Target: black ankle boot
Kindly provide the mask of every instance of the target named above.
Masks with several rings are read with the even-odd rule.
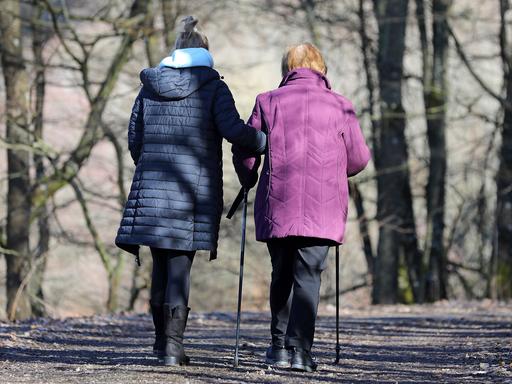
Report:
[[[267,348],[266,354],[266,358],[265,362],[275,367],[286,368],[290,367],[290,351],[284,347],[272,345]]]
[[[301,371],[312,372],[316,371],[317,367],[317,363],[316,363],[314,358],[309,351],[303,350],[305,349],[296,348],[292,356],[291,362],[291,366],[292,370]]]
[[[190,360],[185,354],[183,344],[183,339],[188,317],[188,315],[190,308],[182,305],[172,308],[166,304],[164,306],[165,331],[166,341],[164,355],[164,365],[187,365]]]
[[[157,356],[159,359],[163,359],[165,352],[166,338],[165,334],[165,330],[164,311],[163,304],[157,305],[150,303],[153,320],[155,331],[155,340],[153,346],[153,354]]]

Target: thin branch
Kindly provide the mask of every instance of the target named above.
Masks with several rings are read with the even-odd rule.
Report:
[[[471,64],[462,46],[454,32],[449,23],[446,23],[447,29],[454,42],[456,50],[459,56],[463,63],[474,79],[481,87],[484,90],[501,104],[507,108],[512,108],[512,106],[501,96],[492,89],[482,78],[476,71]]]

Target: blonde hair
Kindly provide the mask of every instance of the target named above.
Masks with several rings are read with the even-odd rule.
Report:
[[[327,72],[327,67],[321,53],[317,47],[310,43],[306,42],[301,44],[295,45],[288,48],[282,58],[282,73],[283,77],[290,71],[297,68],[307,68],[315,70],[325,75]]]
[[[208,39],[206,35],[198,31],[196,27],[198,20],[193,16],[188,16],[181,20],[181,24],[177,32],[177,38],[175,44],[175,49],[191,48],[202,48],[209,49],[209,44]]]

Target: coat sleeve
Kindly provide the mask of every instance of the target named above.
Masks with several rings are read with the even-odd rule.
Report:
[[[258,169],[261,162],[261,156],[252,156],[244,152],[243,148],[233,145],[232,149],[234,166],[241,185],[249,189],[253,187],[256,183],[258,178]],[[256,99],[255,105],[247,124],[258,131],[264,131],[263,126],[264,125],[262,116],[261,105],[261,98],[259,95]]]
[[[142,147],[143,129],[143,109],[142,92],[142,88],[135,100],[132,110],[129,122],[128,131],[128,147],[132,158],[135,164],[137,164],[139,159]]]
[[[217,89],[213,104],[213,114],[215,125],[221,136],[233,144],[252,154],[262,154],[266,147],[266,135],[262,132],[257,130],[250,126],[245,124],[241,119],[235,105],[233,97],[227,85],[222,80]]]
[[[343,138],[345,143],[347,156],[347,174],[349,177],[357,174],[365,168],[371,157],[370,151],[366,143],[356,115],[353,106],[351,105],[345,109],[345,122],[343,132]]]

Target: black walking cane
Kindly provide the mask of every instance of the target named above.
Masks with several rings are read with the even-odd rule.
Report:
[[[227,216],[228,219],[231,219],[242,199],[243,199],[243,204],[241,232],[240,262],[239,283],[238,298],[237,315],[236,334],[236,338],[234,362],[234,368],[238,367],[239,338],[240,334],[241,307],[242,297],[243,278],[244,268],[245,239],[246,237],[246,223],[248,199],[248,189],[242,188],[239,193],[232,206]]]
[[[336,355],[335,364],[338,364],[340,360],[340,352],[341,350],[339,338],[339,282],[339,267],[340,261],[339,246],[340,245],[336,246],[336,271],[335,275],[336,281],[336,348],[335,346],[336,351]]]

